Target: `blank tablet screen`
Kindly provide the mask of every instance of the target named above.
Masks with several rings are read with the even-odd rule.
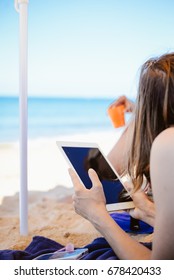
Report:
[[[109,204],[122,202],[133,201],[127,194],[125,189],[108,163],[98,148],[94,147],[83,147],[61,146],[64,152],[73,166],[81,180],[86,188],[91,189],[92,185],[91,181],[88,175],[88,169],[93,168],[96,172],[103,186],[104,191],[106,199],[106,204]]]

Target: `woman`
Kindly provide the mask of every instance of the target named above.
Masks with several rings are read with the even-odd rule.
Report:
[[[157,58],[148,60],[142,67],[140,75],[138,94],[132,131],[130,150],[127,163],[127,171],[131,177],[134,190],[132,194],[133,199],[136,200],[136,194],[138,193],[145,177],[152,189],[155,207],[155,217],[153,217],[154,233],[152,250],[150,250],[132,238],[120,228],[110,216],[106,209],[104,196],[102,186],[97,175],[94,170],[89,169],[89,176],[92,182],[93,186],[90,190],[85,189],[81,184],[73,170],[69,170],[71,178],[75,188],[74,201],[74,206],[77,213],[90,221],[101,234],[105,237],[117,256],[121,259],[174,259],[174,210],[173,206],[174,194],[174,53],[170,53]],[[147,200],[141,199],[141,203],[146,208]]]

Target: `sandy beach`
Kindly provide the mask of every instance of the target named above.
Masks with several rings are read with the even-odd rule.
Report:
[[[48,237],[64,244],[72,242],[77,246],[82,246],[89,243],[96,237],[100,235],[89,222],[85,220],[75,213],[71,201],[73,190],[71,182],[67,170],[68,166],[62,155],[56,145],[56,140],[92,142],[98,143],[104,153],[107,154],[119,137],[121,130],[116,133],[114,129],[109,133],[103,132],[62,137],[47,139],[28,140],[28,180],[29,202],[29,234],[26,238],[19,235],[19,197],[20,181],[19,158],[19,143],[5,143],[0,144],[0,195],[1,199],[0,210],[0,249],[14,248],[23,249],[28,245],[34,235],[40,235]]]

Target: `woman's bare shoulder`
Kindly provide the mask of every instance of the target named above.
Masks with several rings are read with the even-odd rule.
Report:
[[[155,139],[152,145],[152,152],[151,150],[152,155],[158,153],[159,155],[168,152],[174,152],[174,127],[170,127],[161,132]]]
[[[157,195],[155,196],[159,198],[159,194],[163,197],[167,195],[166,191],[169,191],[174,197],[174,175],[173,169],[174,163],[174,128],[168,128],[158,135],[154,142],[153,142],[150,159],[150,168],[151,178],[153,186],[153,190],[154,194],[155,194],[157,190]],[[170,197],[167,198],[170,199]]]
[[[150,168],[151,180],[154,198],[156,212],[155,223],[155,227],[153,245],[153,250],[152,259],[174,259],[174,212],[173,208],[174,198],[174,174],[173,170],[174,162],[174,128],[168,128],[158,135],[154,141],[152,147],[151,153]]]
[[[151,152],[150,161],[150,169],[151,179],[153,187],[153,191],[154,195],[158,198],[168,196],[167,199],[168,200],[173,196],[174,199],[174,175],[173,169],[174,163],[174,128],[169,128],[159,134],[153,143]],[[166,191],[168,191],[173,195],[169,197]]]

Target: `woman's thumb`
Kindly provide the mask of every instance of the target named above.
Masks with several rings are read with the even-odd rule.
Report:
[[[93,186],[101,186],[101,183],[97,174],[96,171],[91,168],[88,170],[88,174],[92,183]]]

